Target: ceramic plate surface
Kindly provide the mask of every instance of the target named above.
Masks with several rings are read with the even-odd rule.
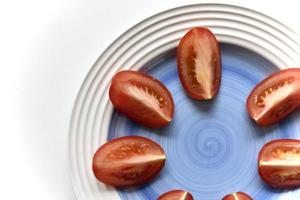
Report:
[[[196,199],[207,200],[220,200],[225,194],[237,191],[244,191],[251,195],[255,200],[282,199],[296,200],[300,199],[300,190],[273,190],[262,182],[257,172],[257,160],[258,152],[264,143],[276,138],[300,138],[300,113],[295,113],[277,125],[266,128],[259,127],[250,120],[247,113],[245,104],[248,94],[255,85],[267,76],[281,68],[294,67],[299,63],[299,43],[294,32],[274,19],[249,9],[223,4],[199,4],[172,9],[153,16],[141,22],[129,30],[112,43],[99,58],[87,76],[81,88],[75,103],[70,126],[69,145],[69,159],[70,172],[76,196],[80,200],[94,200],[105,199],[115,200],[126,199],[131,200],[156,199],[160,194],[172,189],[180,188],[191,192]],[[111,187],[107,187],[96,180],[92,172],[92,156],[99,146],[110,139],[126,135],[139,135],[151,138],[161,144],[167,153],[167,162],[160,175],[148,184],[139,187],[123,190],[117,190]],[[175,106],[175,115],[171,124],[161,129],[149,129],[135,124],[119,113],[114,111],[108,97],[108,90],[111,78],[116,72],[125,69],[140,70],[149,73],[164,83],[173,95]],[[213,101],[201,102],[193,100],[186,95],[179,81],[176,63],[175,49],[180,39],[188,29],[196,26],[205,26],[211,29],[216,35],[220,43],[222,58],[222,78],[220,90],[217,96]]]

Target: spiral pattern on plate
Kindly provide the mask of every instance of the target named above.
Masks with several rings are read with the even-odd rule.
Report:
[[[245,104],[246,98],[250,91],[258,82],[278,68],[282,68],[299,64],[299,39],[292,31],[282,24],[267,16],[245,8],[221,4],[199,4],[171,9],[153,16],[141,22],[129,30],[112,43],[98,59],[87,76],[78,94],[73,111],[70,125],[69,144],[69,159],[70,173],[77,199],[155,199],[162,193],[174,188],[181,188],[189,191],[198,199],[219,199],[226,194],[235,191],[245,191],[256,199],[300,199],[300,191],[296,190],[290,192],[273,190],[263,184],[257,173],[256,167],[258,151],[265,142],[275,138],[300,138],[300,116],[296,113],[278,125],[268,128],[260,128],[253,123],[247,115]],[[117,190],[99,183],[92,174],[91,165],[93,155],[97,148],[107,140],[122,135],[143,135],[156,141],[164,147],[168,158],[165,167],[157,178],[142,187],[125,190]],[[175,103],[175,115],[171,124],[163,129],[152,130],[139,126],[113,110],[112,106],[109,101],[107,92],[111,78],[116,72],[123,69],[130,69],[147,71],[165,84],[173,95]],[[222,80],[219,95],[211,102],[198,102],[187,97],[180,84],[177,73],[174,50],[183,34],[192,26],[207,26],[214,32],[221,43],[222,61]]]

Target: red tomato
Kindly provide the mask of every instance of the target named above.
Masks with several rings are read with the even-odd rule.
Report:
[[[127,136],[111,140],[103,145],[98,149],[94,155],[93,162],[93,170],[94,174],[98,180],[106,184],[118,187],[124,187],[143,184],[148,181],[160,172],[163,167],[165,163],[166,156],[163,149],[155,142],[149,139],[143,137],[137,136]]]
[[[252,198],[250,196],[243,192],[237,192],[229,194],[222,198],[224,199],[221,200],[252,200]]]
[[[179,44],[177,50],[177,61],[179,76],[182,84],[185,90],[189,96],[195,99],[200,100],[206,100],[211,99],[215,96],[218,91],[220,85],[221,75],[221,67],[220,52],[219,48],[218,43],[214,35],[209,29],[202,27],[198,27],[196,28],[192,28],[189,32],[184,35]]]
[[[265,79],[256,86],[252,91],[248,97],[247,102],[247,107],[249,115],[256,121],[256,123],[262,126],[266,126],[271,125],[279,121],[285,117],[294,110],[299,107],[300,103],[300,68],[289,68],[278,72],[273,74]]]
[[[156,200],[193,200],[193,198],[191,194],[190,193],[183,190],[174,190],[167,192],[158,197],[158,199]]]
[[[278,188],[283,188],[300,187],[300,140],[286,139],[277,139],[279,140],[274,140],[264,145],[259,154],[258,167],[259,173],[262,179],[268,184],[273,187]]]
[[[147,75],[140,72],[132,71],[121,71],[114,76],[109,90],[109,96],[112,103],[117,110],[125,114],[129,118],[138,123],[152,128],[157,128],[162,127],[168,124],[172,119],[174,112],[174,105],[172,97],[170,93],[166,87],[160,82],[152,77]]]

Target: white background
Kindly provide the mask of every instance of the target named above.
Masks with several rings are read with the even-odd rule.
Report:
[[[164,0],[72,0],[17,0],[4,1],[0,0],[0,7],[0,95],[0,128],[0,199],[61,200],[75,200],[68,174],[67,159],[67,151],[68,129],[71,112],[76,95],[85,76],[96,59],[107,46],[122,33],[141,20],[163,10],[190,3],[198,3],[202,1]],[[251,8],[269,15],[288,25],[300,34],[300,12],[295,0],[271,1],[252,0],[248,1],[226,1]]]

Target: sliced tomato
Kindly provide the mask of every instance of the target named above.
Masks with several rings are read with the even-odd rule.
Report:
[[[258,167],[259,173],[262,179],[268,184],[273,187],[278,188],[287,188],[300,187],[300,140],[288,139],[278,139],[270,142],[264,145],[261,150],[259,154],[258,163]]]
[[[190,193],[183,190],[174,190],[167,192],[158,197],[158,199],[156,200],[193,200],[193,198],[191,194]]]
[[[212,99],[217,93],[219,89],[221,77],[221,63],[219,46],[217,41],[213,33],[208,29],[204,27],[196,27],[198,28],[193,28],[184,35],[179,44],[177,48],[177,63],[179,75],[182,84],[185,90],[189,96],[195,99],[200,100],[205,100]]]
[[[165,86],[159,81],[152,77],[140,72],[132,71],[122,71],[118,73],[113,77],[111,85],[109,91],[109,96],[112,103],[117,110],[125,114],[129,118],[136,122],[145,126],[153,128],[157,128],[162,127],[168,124],[172,119],[174,112],[174,104],[173,99],[171,94]]]
[[[226,195],[225,198],[224,196],[222,200],[252,200],[252,198],[247,194],[243,192],[234,192],[236,193],[232,193],[228,195]]]
[[[278,72],[273,74],[265,79],[261,82],[253,89],[248,97],[247,102],[247,109],[249,114],[256,122],[258,124],[262,126],[266,126],[271,125],[278,122],[285,117],[290,113],[299,107],[300,103],[300,68],[289,68]]]
[[[130,186],[143,184],[151,179],[160,172],[163,167],[165,163],[166,156],[163,149],[160,146],[160,145],[153,141],[144,137],[136,136],[127,136],[114,139],[106,143],[99,148],[94,155],[93,162],[93,171],[96,178],[103,183],[117,187],[126,187]]]

